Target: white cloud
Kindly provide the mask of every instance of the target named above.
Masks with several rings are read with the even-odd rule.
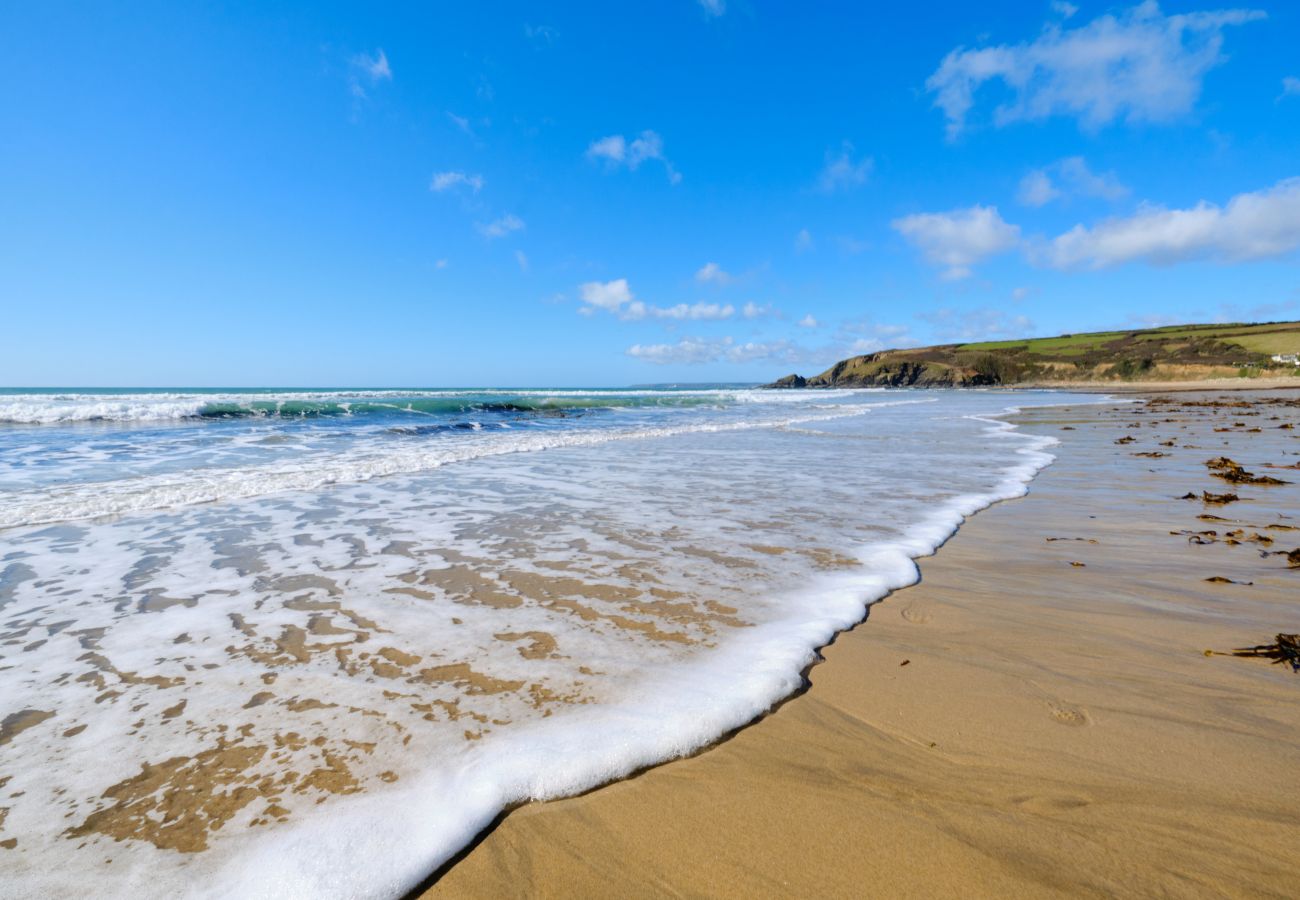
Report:
[[[797,324],[801,327],[808,328],[816,328],[819,324],[816,318],[810,314],[806,314],[803,318],[799,320]]]
[[[592,142],[587,148],[586,155],[589,159],[604,161],[608,168],[625,167],[633,172],[646,160],[657,160],[665,167],[670,183],[678,184],[682,178],[664,155],[662,138],[653,130],[645,130],[637,137],[629,141],[621,135],[610,135]]]
[[[977,92],[986,82],[1001,81],[1012,97],[994,110],[993,123],[1000,126],[1016,121],[1040,120],[1056,115],[1076,116],[1086,128],[1094,129],[1121,118],[1131,122],[1172,120],[1189,112],[1197,100],[1205,74],[1226,59],[1222,52],[1223,28],[1265,18],[1262,11],[1235,9],[1164,16],[1155,0],[1147,0],[1117,16],[1108,13],[1074,30],[1050,23],[1033,42],[951,51],[925,84],[946,116],[949,139],[963,132]]]
[[[1018,338],[1031,336],[1035,328],[1034,322],[1024,315],[1011,316],[999,309],[985,308],[964,311],[942,308],[932,312],[919,313],[916,317],[931,324],[936,337],[942,340],[967,342],[1003,338]]]
[[[726,0],[697,0],[707,16],[714,17],[720,17],[726,12]]]
[[[734,278],[724,270],[716,262],[708,262],[695,273],[695,281],[702,283],[711,283],[719,285],[725,285],[730,283]]]
[[[622,278],[606,282],[584,282],[579,288],[581,300],[591,310],[581,310],[587,313],[599,309],[617,313],[625,304],[631,303],[634,299],[627,280]]]
[[[695,338],[685,338],[673,344],[635,344],[626,351],[627,355],[646,362],[660,365],[678,363],[695,364],[716,361],[725,350],[727,344],[723,340]]]
[[[655,306],[636,299],[626,279],[618,279],[607,282],[588,282],[579,286],[579,294],[583,305],[578,312],[589,316],[603,310],[628,321],[648,319],[659,319],[685,321],[718,321],[732,318],[736,311],[733,305],[700,302],[693,304],[680,303],[669,307]]]
[[[868,239],[859,239],[849,235],[842,235],[836,237],[836,242],[844,254],[853,255],[857,255],[866,252],[872,248],[872,242]]]
[[[448,118],[455,126],[459,130],[469,137],[477,139],[477,136],[472,128],[468,118],[456,114],[449,111],[446,114]]]
[[[746,302],[742,309],[742,315],[747,319],[755,319],[774,314],[774,310],[771,304],[758,305],[752,302]]]
[[[870,157],[863,157],[855,161],[853,157],[853,145],[846,140],[842,145],[840,153],[836,155],[827,150],[825,164],[818,178],[818,189],[826,193],[832,193],[839,190],[849,190],[865,183],[874,167],[874,160]]]
[[[1029,171],[1021,180],[1017,196],[1022,204],[1034,207],[1040,207],[1047,204],[1061,195],[1059,190],[1055,187],[1049,175],[1042,169]]]
[[[430,190],[440,193],[462,185],[468,187],[476,194],[485,184],[483,176],[476,174],[469,175],[460,171],[446,171],[433,174],[430,184]]]
[[[516,249],[515,254],[516,261],[521,271],[525,273],[529,272],[529,262],[527,257],[524,252]]]
[[[527,37],[534,42],[550,44],[559,36],[557,29],[547,25],[538,25],[524,24],[524,32]]]
[[[737,343],[730,337],[713,339],[693,337],[686,337],[675,343],[653,344],[647,345],[635,344],[626,351],[628,355],[640,360],[656,364],[697,364],[723,361],[733,363],[745,363],[765,360],[795,362],[801,359],[804,351],[789,341],[783,340]]]
[[[921,251],[930,262],[945,267],[944,277],[950,279],[964,278],[970,274],[970,267],[983,259],[1012,249],[1018,245],[1020,228],[1003,221],[996,207],[975,206],[939,213],[914,214],[894,220],[890,225]]]
[[[731,304],[721,305],[714,303],[698,302],[692,305],[680,304],[665,308],[650,306],[645,309],[647,315],[657,318],[684,320],[724,320],[733,317],[735,313],[735,309]]]
[[[797,234],[794,241],[794,248],[796,253],[802,253],[810,250],[814,248],[814,240],[810,232],[807,228],[803,228]]]
[[[909,327],[895,324],[877,323],[862,319],[850,319],[842,322],[837,326],[832,344],[808,355],[809,360],[824,361],[833,361],[856,355],[873,353],[884,349],[916,346],[918,342],[911,336]]]
[[[1079,224],[1035,252],[1040,261],[1055,268],[1103,268],[1137,260],[1160,265],[1196,260],[1231,262],[1282,256],[1300,248],[1300,178],[1290,178],[1264,190],[1236,195],[1223,207],[1204,201],[1189,209],[1167,209],[1146,204],[1132,216],[1110,219],[1090,228]]]
[[[1022,286],[1013,289],[1010,294],[1011,299],[1016,302],[1020,302],[1026,299],[1032,292],[1030,288]]]
[[[1091,171],[1083,157],[1075,156],[1060,160],[1047,167],[1030,171],[1021,181],[1018,196],[1021,203],[1029,206],[1040,207],[1053,200],[1069,195],[1099,198],[1115,202],[1129,195],[1129,189],[1121,183],[1115,173],[1110,171],[1098,174]]]
[[[1051,6],[1052,10],[1064,18],[1068,19],[1075,15],[1078,11],[1078,6],[1066,0],[1053,0]]]
[[[357,68],[373,83],[380,81],[392,79],[392,73],[384,49],[378,48],[374,56],[362,53],[352,58],[353,65]]]
[[[348,75],[349,90],[356,103],[367,100],[368,95],[363,83],[373,86],[382,81],[392,81],[392,72],[384,50],[380,47],[373,55],[362,53],[349,58],[350,71]]]
[[[435,261],[435,267],[438,269],[445,269],[449,265],[449,261],[445,258],[441,258]]]
[[[481,234],[490,239],[500,238],[525,228],[525,224],[520,218],[513,214],[507,214],[489,223],[479,223],[476,227]]]
[[[1282,93],[1278,99],[1290,96],[1300,96],[1300,77],[1289,76],[1282,78]]]
[[[887,324],[877,324],[874,329],[879,336],[890,338],[894,338],[905,337],[910,330],[907,326]]]

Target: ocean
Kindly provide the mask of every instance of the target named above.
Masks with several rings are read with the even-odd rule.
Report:
[[[799,690],[818,647],[863,617],[867,605],[918,578],[916,564],[979,508],[1020,494],[1050,459],[1051,438],[1021,434],[1002,418],[1011,408],[1096,400],[1062,393],[978,391],[774,391],[721,387],[617,390],[0,390],[0,891],[3,895],[400,897],[514,804],[576,793],[705,746]]]

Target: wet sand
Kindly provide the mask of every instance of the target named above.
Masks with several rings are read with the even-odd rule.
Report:
[[[1273,641],[1274,633],[1300,631],[1300,568],[1290,568],[1284,552],[1300,546],[1300,469],[1270,468],[1300,463],[1300,391],[1254,394],[1178,394],[1162,404],[1044,410],[1020,417],[1028,431],[1059,436],[1058,460],[1035,480],[1028,497],[980,512],[922,568],[923,582],[876,605],[863,625],[839,637],[809,674],[811,689],[713,748],[576,798],[522,807],[509,814],[431,885],[426,896],[992,896],[997,895],[1292,896],[1300,866],[1300,676],[1267,661],[1204,654]],[[1250,472],[1295,483],[1274,486],[1225,482],[1204,463],[1226,454]],[[1236,503],[1205,503],[1202,493],[1239,495]]]
[[[1029,382],[1016,386],[1021,389],[1050,389],[1115,394],[1136,393],[1140,394],[1200,392],[1300,390],[1300,369],[1297,374],[1247,378],[1229,377],[1172,382],[1150,381],[1059,381]]]

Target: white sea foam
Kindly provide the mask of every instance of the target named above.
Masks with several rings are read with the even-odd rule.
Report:
[[[824,578],[790,598],[788,615],[745,631],[716,652],[677,667],[657,685],[655,695],[628,697],[568,716],[562,725],[541,723],[489,745],[461,769],[428,773],[397,808],[378,795],[350,800],[285,837],[286,845],[262,845],[251,869],[245,860],[220,874],[212,895],[234,897],[323,896],[392,897],[409,889],[475,837],[503,809],[521,801],[551,799],[576,794],[661,761],[687,755],[751,721],[802,686],[802,672],[834,634],[859,622],[870,604],[920,578],[915,559],[930,554],[956,530],[964,518],[993,503],[1023,495],[1034,475],[1054,458],[1044,450],[1058,441],[1015,435],[1023,440],[999,481],[987,493],[960,495],[913,526],[903,540],[859,548],[863,571]],[[385,875],[376,881],[372,868],[360,871],[342,861],[355,857],[392,859],[391,864],[375,867]],[[1008,423],[980,417],[994,432],[1014,434]]]
[[[715,398],[721,402],[769,403],[803,403],[808,391],[764,391],[749,389],[656,390],[650,389],[605,390],[521,389],[512,391],[436,390],[407,390],[208,392],[133,392],[111,393],[40,392],[0,394],[0,423],[39,425],[69,424],[83,422],[162,422],[194,418],[217,406],[233,410],[283,406],[287,404],[337,404],[342,410],[359,403],[381,403],[399,411],[420,400],[473,400],[489,394],[534,401],[655,399],[665,401]],[[852,393],[876,392],[880,389],[866,389]]]
[[[900,402],[812,411],[825,395],[775,401],[800,415],[756,409],[738,420],[718,411],[652,433],[649,426],[519,434],[533,442],[482,454],[474,432],[460,466],[441,456],[409,460],[419,467],[358,475],[352,468],[328,492],[290,481],[201,507],[188,494],[172,509],[103,522],[68,523],[70,507],[49,513],[65,525],[11,528],[0,556],[0,593],[12,637],[0,649],[0,686],[14,707],[57,712],[0,748],[0,770],[17,792],[2,836],[21,836],[0,877],[0,894],[26,897],[75,893],[92,880],[106,896],[397,897],[450,857],[511,803],[572,794],[707,745],[799,688],[818,647],[861,618],[867,605],[917,578],[915,558],[934,551],[971,512],[1025,492],[1054,440],[1023,435],[998,418],[999,395],[910,395]],[[209,849],[188,854],[96,829],[66,834],[115,802],[105,793],[162,760],[195,758],[219,742],[280,748],[248,769],[253,781],[324,767],[320,751],[345,760],[363,790],[346,796],[300,785],[283,791],[284,821],[265,822],[261,799],[207,833]],[[487,692],[413,675],[429,664],[469,667],[498,686]],[[457,593],[456,581],[522,591],[515,606]],[[380,646],[427,660],[380,676]],[[516,639],[533,633],[552,637],[558,651],[526,657]],[[320,459],[260,474],[319,477]],[[61,497],[127,496],[115,481]],[[323,752],[308,742],[280,745],[286,731],[321,739]],[[138,819],[121,810],[126,825],[145,829],[150,800]],[[360,464],[353,445],[328,464]],[[318,697],[338,705],[319,709],[295,705]],[[456,715],[437,714],[439,703],[458,702]],[[306,635],[306,649],[293,650],[294,629]],[[184,715],[162,712],[184,698]]]
[[[74,483],[11,493],[0,511],[0,529],[25,525],[60,522],[262,496],[278,492],[311,490],[337,484],[363,482],[379,477],[415,473],[485,457],[634,440],[779,427],[862,415],[871,410],[869,405],[756,421],[704,422],[677,426],[552,432],[485,436],[481,440],[403,445],[383,442],[368,448],[354,448],[342,454],[297,457],[265,467],[190,471],[116,480],[111,483]]]

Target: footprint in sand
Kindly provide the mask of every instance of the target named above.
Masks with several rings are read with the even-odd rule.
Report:
[[[1078,727],[1088,725],[1091,721],[1085,709],[1057,702],[1049,702],[1048,707],[1052,719],[1060,724]]]
[[[930,613],[919,608],[915,604],[902,608],[901,613],[902,617],[907,621],[914,624],[925,624],[930,622],[932,617]]]

